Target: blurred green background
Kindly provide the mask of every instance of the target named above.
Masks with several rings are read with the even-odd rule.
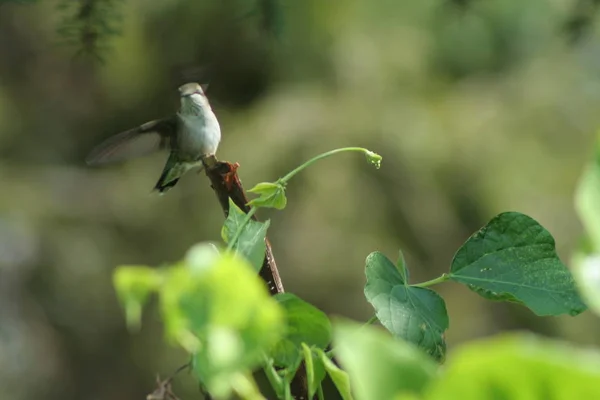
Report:
[[[373,312],[363,297],[364,259],[376,249],[395,259],[399,249],[404,250],[413,282],[428,280],[447,270],[457,248],[496,213],[513,210],[532,215],[556,237],[559,254],[567,262],[582,233],[571,200],[577,179],[591,153],[594,133],[600,122],[600,37],[594,24],[596,0],[415,0],[231,0],[163,1],[0,1],[0,377],[1,399],[98,400],[140,399],[153,390],[155,372],[166,376],[187,361],[183,353],[164,343],[158,313],[150,306],[140,332],[128,333],[112,287],[111,273],[118,264],[158,265],[179,259],[193,243],[219,239],[223,215],[205,175],[188,174],[166,197],[149,194],[164,165],[166,153],[100,169],[88,168],[83,161],[91,147],[113,134],[174,112],[178,104],[177,86],[201,75],[211,80],[208,94],[224,131],[218,158],[240,163],[239,173],[247,189],[261,181],[274,180],[315,154],[342,146],[364,146],[384,156],[382,168],[375,171],[361,155],[347,154],[323,161],[294,178],[288,189],[289,203],[283,212],[259,212],[259,217],[272,219],[269,235],[285,288],[332,314],[367,320]],[[487,302],[460,285],[448,283],[437,288],[446,300],[451,322],[447,335],[449,352],[460,343],[507,330],[524,329],[584,344],[600,344],[600,322],[588,312],[578,317],[538,318],[521,306]],[[198,398],[192,377],[175,381],[175,392],[182,398]]]

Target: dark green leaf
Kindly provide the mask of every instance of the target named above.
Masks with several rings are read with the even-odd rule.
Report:
[[[334,341],[336,354],[350,377],[350,382],[357,399],[363,400],[380,399],[392,399],[397,395],[403,393],[422,394],[426,386],[436,374],[438,365],[413,345],[403,340],[394,339],[380,329],[349,322],[336,321],[334,328]]]
[[[394,335],[417,345],[438,360],[443,360],[445,353],[446,346],[443,334],[449,324],[448,317],[444,301],[437,293],[429,289],[409,286],[404,280],[403,276],[389,259],[379,252],[373,252],[366,259],[366,270],[367,282],[365,286],[365,296],[375,309],[377,317],[381,323]]]
[[[253,206],[269,208],[275,208],[280,210],[284,209],[287,203],[287,199],[285,195],[285,190],[284,186],[278,183],[262,182],[247,191],[254,193],[259,194],[259,197],[252,200],[247,204]]]
[[[343,400],[353,400],[350,384],[350,379],[347,373],[335,365],[327,356],[322,349],[317,348],[313,350],[319,357],[324,366],[325,369],[332,380]]]
[[[285,317],[287,324],[287,329],[283,339],[277,344],[271,352],[271,354],[275,361],[275,365],[282,367],[288,367],[295,364],[302,356],[302,343],[313,346],[324,348],[331,342],[331,325],[329,320],[323,312],[315,307],[292,294],[288,293],[281,293],[274,297],[284,309]]]
[[[465,345],[449,356],[445,371],[440,378],[434,381],[424,399],[429,400],[470,399],[536,399],[545,400],[600,399],[600,353],[587,349],[577,349],[568,344],[539,338],[532,335],[508,335]]]
[[[489,300],[506,300],[521,303],[538,315],[557,315],[567,313],[571,315],[577,315],[586,309],[577,292],[572,275],[556,254],[554,239],[547,230],[530,217],[516,212],[501,213],[491,220],[488,224],[475,234],[459,249],[454,258],[449,276],[452,280],[465,284],[472,290]]]
[[[311,348],[304,343],[302,343],[302,348],[305,365],[307,376],[309,394],[309,398],[313,397],[317,391],[326,374],[324,366],[320,358],[315,354]]]
[[[247,216],[230,198],[229,203],[229,213],[222,229],[222,238],[227,243],[233,239],[238,229],[242,228],[242,232],[234,246],[233,249],[247,259],[258,272],[262,267],[265,255],[266,248],[265,239],[267,230],[269,225],[269,220],[263,223],[250,219],[245,226],[241,228],[245,220]]]

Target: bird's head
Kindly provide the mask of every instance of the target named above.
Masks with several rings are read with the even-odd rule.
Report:
[[[181,96],[182,107],[187,109],[187,106],[206,106],[210,107],[208,100],[205,95],[204,91],[208,85],[201,85],[197,83],[193,82],[194,83],[187,83],[179,87],[180,96]]]

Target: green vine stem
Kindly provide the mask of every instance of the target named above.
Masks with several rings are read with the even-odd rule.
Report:
[[[360,152],[366,155],[367,161],[375,166],[376,168],[380,167],[382,158],[381,156],[365,148],[357,147],[347,147],[336,149],[320,154],[310,159],[281,178],[277,182],[283,186],[287,184],[291,178],[312,164],[321,159],[326,158],[339,153],[346,152]],[[257,210],[257,206],[252,206],[242,223],[238,228],[235,234],[228,244],[227,251],[231,251],[242,234],[243,230]]]
[[[426,287],[445,282],[449,280],[450,278],[449,274],[444,273],[440,276],[434,279],[420,283],[410,285],[410,286],[417,287]]]
[[[382,157],[377,154],[365,148],[357,147],[346,147],[342,148],[336,149],[323,153],[312,158],[293,170],[287,174],[282,178],[280,178],[278,182],[284,185],[294,176],[315,162],[321,159],[343,152],[359,152],[364,153],[368,161],[373,164],[379,169]]]

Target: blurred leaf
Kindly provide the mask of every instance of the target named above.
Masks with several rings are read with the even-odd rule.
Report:
[[[393,335],[415,344],[438,360],[443,360],[445,354],[446,346],[443,334],[449,325],[448,317],[444,301],[435,291],[425,288],[409,286],[403,277],[407,275],[404,265],[400,264],[398,269],[385,255],[379,252],[373,252],[366,258],[366,270],[367,282],[364,290],[366,298],[375,307],[377,318]],[[399,270],[405,271],[403,275]]]
[[[344,321],[336,321],[334,325],[334,340],[336,354],[351,378],[351,384],[357,399],[367,400],[374,399],[392,399],[396,394],[407,393],[420,394],[436,374],[437,364],[411,344],[402,340],[395,340],[384,332],[377,328]]]
[[[119,266],[115,271],[113,275],[113,283],[119,299],[125,308],[126,316],[126,320],[129,327],[137,329],[140,325],[142,308],[148,299],[151,292],[157,290],[161,281],[160,273],[154,269],[146,266]]]
[[[270,221],[260,222],[251,219],[243,228],[241,235],[233,247],[233,249],[244,257],[249,261],[256,271],[260,271],[262,267],[265,256],[266,248],[265,237]],[[223,240],[227,243],[233,239],[237,232],[243,224],[247,214],[242,211],[230,198],[229,201],[229,213],[221,232]]]
[[[262,363],[263,353],[273,347],[280,338],[284,328],[284,323],[282,310],[275,300],[271,298],[263,282],[244,259],[230,254],[224,254],[215,259],[211,266],[196,270],[183,265],[170,268],[161,292],[161,302],[167,334],[178,342],[191,353],[195,353],[195,371],[208,390],[216,397],[228,397],[237,378],[248,373]]]
[[[304,343],[302,343],[302,348],[306,371],[307,378],[307,382],[309,393],[309,398],[313,397],[317,391],[326,374],[325,368],[320,358],[314,354],[312,349]]]
[[[213,243],[200,243],[191,247],[187,252],[185,258],[185,265],[192,270],[199,272],[207,268],[211,268],[214,263],[218,261],[220,254],[218,249]]]
[[[325,313],[294,295],[289,293],[280,293],[274,297],[284,309],[287,329],[284,336],[271,351],[271,355],[275,361],[275,365],[282,367],[288,367],[297,364],[302,357],[302,344],[324,348],[331,342],[331,324]]]
[[[587,167],[581,177],[576,190],[575,197],[575,207],[578,214],[591,241],[594,252],[600,252],[600,132],[596,145],[596,152],[594,159]]]
[[[284,17],[283,8],[281,4],[282,0],[258,0],[257,4],[260,11],[259,27],[263,32],[275,37],[279,37],[283,31],[284,21]]]
[[[600,398],[600,354],[594,351],[577,349],[568,344],[539,338],[532,335],[507,335],[464,345],[451,355],[441,378],[434,381],[424,399],[429,400],[459,399],[464,400],[509,399],[514,400],[549,399],[556,400],[589,399]]]
[[[573,277],[565,265],[561,262],[556,253],[554,240],[550,233],[529,216],[515,212],[507,212],[494,217],[488,224],[468,239],[466,243],[459,249],[454,257],[449,278],[455,281],[465,284],[483,297],[492,300],[513,301],[524,305],[540,316],[565,314],[577,315],[586,309],[577,292]]]
[[[284,209],[287,203],[287,199],[285,195],[285,190],[284,186],[278,183],[263,182],[258,184],[248,191],[259,195],[259,197],[252,200],[248,203],[251,206],[270,208],[275,208],[280,210]]]
[[[95,60],[103,61],[103,55],[108,48],[108,39],[121,33],[122,16],[120,10],[123,0],[91,0],[83,1],[61,0],[57,5],[57,9],[62,15],[57,31],[63,42],[77,47],[75,57],[90,57]]]
[[[322,349],[317,348],[313,350],[319,357],[324,366],[325,369],[332,380],[343,400],[353,400],[350,384],[350,379],[348,373],[338,367],[330,360]]]
[[[587,254],[580,250],[576,252],[573,258],[573,265],[575,278],[582,295],[586,303],[594,313],[600,316],[600,254],[596,253],[592,254],[587,253]]]

